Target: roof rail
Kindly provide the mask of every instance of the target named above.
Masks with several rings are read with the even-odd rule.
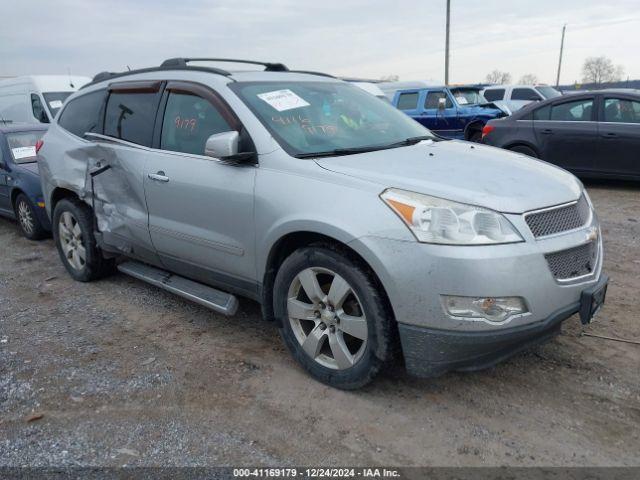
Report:
[[[273,63],[247,60],[223,58],[188,58],[178,57],[165,60],[160,66],[164,68],[184,68],[188,66],[187,64],[191,62],[200,62],[204,61],[209,62],[237,63],[257,65],[265,66],[265,71],[280,72],[285,72],[290,70],[282,63]]]
[[[183,70],[200,71],[227,76],[231,76],[230,72],[221,69],[201,66],[184,66],[165,66],[145,68],[121,72],[109,72],[107,71],[101,72],[94,76],[91,82],[81,87],[81,89],[109,79],[122,77],[130,75],[144,73],[161,71],[170,69],[175,70]]]
[[[301,70],[292,70],[289,72],[294,73],[305,74],[314,75],[332,78],[338,78],[333,75],[326,73],[313,71]]]

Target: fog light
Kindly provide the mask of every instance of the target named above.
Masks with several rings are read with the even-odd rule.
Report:
[[[451,316],[472,320],[484,320],[495,323],[503,323],[513,316],[528,312],[524,299],[520,297],[476,297],[452,296],[442,295],[444,310]]]

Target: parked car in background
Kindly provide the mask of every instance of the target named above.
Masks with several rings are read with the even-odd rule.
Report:
[[[377,83],[377,85],[384,93],[390,101],[392,101],[397,91],[402,90],[419,89],[434,86],[438,87],[441,83],[433,80],[418,80],[414,81],[382,81]]]
[[[25,237],[34,240],[43,238],[50,233],[50,222],[47,216],[44,204],[38,171],[36,151],[38,144],[48,127],[37,125],[13,125],[7,126],[0,123],[0,215],[11,218],[17,219],[19,228]]]
[[[35,76],[21,76],[0,80],[0,122],[5,121],[32,123],[50,123],[62,106],[66,98],[92,79],[87,77],[62,75],[37,75]]]
[[[563,95],[553,87],[546,85],[493,85],[491,86],[486,86],[482,91],[483,96],[490,102],[503,102],[513,112],[532,102],[545,100]]]
[[[458,87],[447,87],[441,86],[423,88],[400,90],[395,93],[392,104],[405,113],[435,133],[447,138],[461,139],[476,142],[481,140],[482,129],[488,120],[502,117],[508,114],[504,110],[499,108],[496,104],[487,102],[481,93],[481,88],[464,86]]]
[[[640,90],[601,90],[558,97],[525,107],[509,117],[488,122],[483,131],[483,143],[511,150],[545,160],[584,177],[640,178]]]
[[[363,90],[386,102],[386,103],[390,103],[389,98],[385,94],[376,84],[371,82],[357,81],[348,82]]]
[[[166,60],[160,67],[101,76],[70,98],[47,133],[39,153],[43,188],[61,261],[74,280],[90,281],[113,272],[115,259],[121,271],[228,315],[236,312],[238,294],[260,301],[265,318],[276,319],[285,343],[296,360],[314,377],[337,388],[356,388],[368,383],[401,347],[408,371],[422,377],[487,367],[530,345],[554,337],[563,321],[580,311],[583,322],[589,322],[604,300],[607,278],[602,271],[602,245],[598,221],[585,190],[574,176],[556,167],[508,152],[457,141],[444,141],[388,104],[347,83],[328,76],[290,71],[283,64],[263,63],[265,71],[229,71],[203,66],[182,58]],[[474,95],[462,89],[455,98]]]

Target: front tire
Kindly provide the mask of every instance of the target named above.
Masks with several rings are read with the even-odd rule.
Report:
[[[105,259],[98,248],[93,232],[93,212],[87,205],[75,198],[62,199],[56,204],[53,216],[53,230],[54,240],[62,262],[70,275],[77,281],[86,282],[101,278],[113,272],[114,268],[114,261]]]
[[[392,357],[393,345],[393,319],[383,299],[384,295],[368,270],[356,258],[337,250],[320,246],[299,249],[290,255],[283,263],[275,279],[274,292],[274,312],[280,323],[281,334],[292,355],[313,377],[326,384],[341,389],[357,389],[369,383]]]
[[[22,193],[20,193],[15,200],[14,209],[19,228],[24,237],[30,240],[39,240],[45,238],[49,234],[39,221],[32,204],[26,195]]]

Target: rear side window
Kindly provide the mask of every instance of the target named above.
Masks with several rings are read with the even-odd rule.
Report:
[[[542,107],[535,110],[534,109],[533,116],[533,120],[550,120],[551,108],[550,104]]]
[[[537,92],[530,88],[515,88],[512,90],[511,99],[514,100],[522,100],[533,101],[542,100],[542,98]]]
[[[39,122],[44,123],[49,123],[49,120],[45,110],[39,97],[35,94],[31,94],[31,102],[33,115]]]
[[[505,89],[488,89],[483,92],[483,95],[487,101],[492,102],[492,101],[503,100],[505,92]]]
[[[551,120],[558,121],[591,121],[593,105],[593,99],[584,99],[571,102],[567,102],[551,106]]]
[[[152,137],[159,96],[157,92],[125,92],[114,91],[109,96],[106,108],[104,134],[110,136],[130,142],[151,147]]]
[[[62,112],[58,121],[59,125],[66,130],[75,135],[81,137],[87,132],[101,133],[101,113],[106,90],[99,90],[72,99],[66,106]]]
[[[616,98],[606,98],[604,105],[604,122],[623,123],[640,123],[640,102],[626,99]]]
[[[160,149],[200,155],[204,155],[205,143],[209,136],[218,133],[233,130],[213,105],[208,101],[196,95],[171,92],[168,97],[163,122]]]
[[[400,110],[413,110],[417,108],[418,100],[419,95],[417,91],[413,93],[403,93],[399,96],[397,108]]]

